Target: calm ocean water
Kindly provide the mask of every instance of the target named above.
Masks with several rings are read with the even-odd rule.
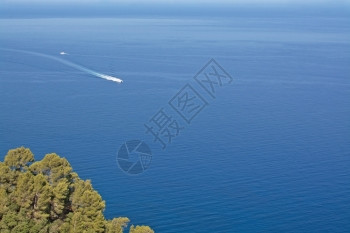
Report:
[[[287,17],[281,18],[223,17],[208,19],[95,18],[9,19],[0,19],[0,44],[2,48],[20,49],[58,56],[62,50],[70,54],[65,59],[95,70],[125,79],[122,85],[96,78],[46,58],[10,51],[0,51],[0,152],[2,160],[8,149],[23,145],[31,148],[38,160],[47,153],[54,152],[67,158],[82,178],[90,180],[106,201],[107,207],[105,213],[107,217],[128,216],[133,224],[147,224],[159,232],[349,232],[350,226],[350,37],[350,18],[334,17]],[[144,124],[178,92],[211,58],[215,58],[235,80],[232,84],[219,90],[215,100],[210,100],[208,105],[164,151],[145,132]],[[154,152],[150,168],[140,176],[129,176],[121,171],[116,162],[117,151],[122,143],[132,139],[145,140]]]

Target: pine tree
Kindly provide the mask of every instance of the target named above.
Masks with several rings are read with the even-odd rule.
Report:
[[[41,161],[33,163],[30,167],[30,170],[35,174],[42,174],[48,177],[48,179],[51,185],[55,186],[59,181],[59,180],[64,178],[71,179],[72,175],[72,168],[68,161],[64,158],[59,157],[57,154],[53,153],[49,154],[47,154]]]
[[[38,220],[47,220],[50,215],[50,205],[52,197],[52,192],[51,187],[48,183],[46,178],[41,174],[38,174],[38,175],[34,177],[33,192],[34,199],[32,200],[34,213],[33,211],[33,217]]]
[[[29,210],[33,202],[34,198],[34,191],[33,193],[34,185],[34,175],[28,172],[26,172],[19,175],[16,189],[13,194],[12,196],[18,205],[22,208],[27,209]]]
[[[105,203],[102,199],[100,195],[93,189],[90,180],[85,181],[79,180],[74,184],[74,191],[72,195],[70,200],[72,204],[72,210],[79,216],[72,216],[76,218],[83,216],[84,221],[80,221],[80,228],[85,229],[92,229],[96,232],[104,232],[104,224],[105,224],[103,215],[103,211],[105,207]]]
[[[107,221],[106,226],[106,233],[122,233],[125,227],[127,227],[127,226],[130,221],[127,217],[118,217],[120,218],[115,218],[109,221]]]
[[[60,216],[61,218],[70,210],[67,208],[68,196],[70,191],[69,188],[69,183],[67,179],[61,179],[57,184],[52,190],[51,212],[50,214],[53,219],[58,219]]]
[[[68,161],[54,153],[48,154],[40,161],[34,162],[34,156],[28,148],[21,147],[16,149],[10,150],[5,157],[5,163],[0,162],[0,233],[122,233],[129,223],[129,219],[125,217],[117,218],[107,221],[104,217],[103,212],[105,208],[105,203],[100,195],[93,188],[90,180],[82,181],[74,171]],[[129,232],[136,233],[155,233],[152,229],[146,226],[132,226]]]
[[[32,152],[31,152],[29,148],[20,147],[20,148],[9,150],[9,151],[6,156],[4,161],[5,165],[6,165],[12,169],[19,170],[24,169],[28,167],[29,163],[34,161],[34,156]]]
[[[129,233],[154,233],[154,231],[148,226],[136,226],[136,228],[133,224],[130,228],[130,229]]]
[[[0,220],[4,214],[8,212],[9,209],[8,206],[9,201],[7,191],[6,193],[6,189],[4,189],[4,188],[0,186]]]

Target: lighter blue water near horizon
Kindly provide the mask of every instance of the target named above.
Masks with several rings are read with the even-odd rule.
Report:
[[[0,50],[0,152],[2,160],[8,149],[23,146],[30,147],[38,160],[48,153],[54,152],[67,158],[81,178],[90,180],[106,202],[106,218],[128,216],[132,224],[149,225],[158,232],[350,232],[350,55],[350,19],[343,17],[267,17],[255,18],[249,17],[195,18],[104,18],[0,19],[0,44],[2,48],[20,49],[58,56],[62,50],[70,54],[65,59],[103,73],[120,77],[125,81],[122,85],[94,77],[42,57]],[[234,78],[233,83],[220,89],[215,100],[203,94],[210,104],[188,125],[182,122],[186,127],[164,152],[145,131],[144,124],[180,90],[211,58],[215,58]],[[133,139],[145,140],[154,152],[150,168],[141,175],[130,177],[121,171],[116,162],[116,155],[121,143]]]

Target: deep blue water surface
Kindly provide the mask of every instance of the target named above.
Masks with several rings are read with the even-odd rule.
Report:
[[[62,50],[70,54],[65,59],[104,73],[121,77],[125,82],[121,85],[94,77],[40,56],[0,50],[0,152],[2,160],[8,149],[23,145],[31,148],[37,159],[41,159],[46,153],[55,152],[67,158],[82,178],[90,180],[106,201],[107,207],[105,213],[107,217],[128,216],[133,224],[147,224],[159,232],[350,232],[350,26],[349,18],[324,17],[280,18],[224,17],[209,19],[143,19],[137,18],[81,19],[0,19],[0,47],[5,48],[20,49],[58,56]],[[209,104],[188,126],[169,108],[168,101],[187,83],[193,83],[193,77],[210,58],[215,58],[234,79],[233,83],[218,90],[215,101],[206,94]],[[117,151],[122,143],[131,139],[144,139],[154,152],[151,167],[139,176],[128,176],[121,171],[116,162]],[[186,127],[164,151],[145,130],[144,125],[162,106]]]

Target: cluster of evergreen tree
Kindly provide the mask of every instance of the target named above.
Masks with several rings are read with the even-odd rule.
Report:
[[[72,168],[68,161],[54,153],[48,154],[40,161],[34,162],[34,157],[32,152],[27,148],[22,147],[10,150],[5,157],[4,162],[0,162],[0,233],[6,233],[10,232],[17,233],[100,233],[122,233],[129,223],[129,219],[125,217],[114,218],[113,220],[105,220],[103,213],[105,208],[105,204],[98,192],[94,190],[89,180],[84,181],[78,177],[77,173],[73,172]],[[149,226],[131,226],[129,232],[132,233],[155,233]]]

